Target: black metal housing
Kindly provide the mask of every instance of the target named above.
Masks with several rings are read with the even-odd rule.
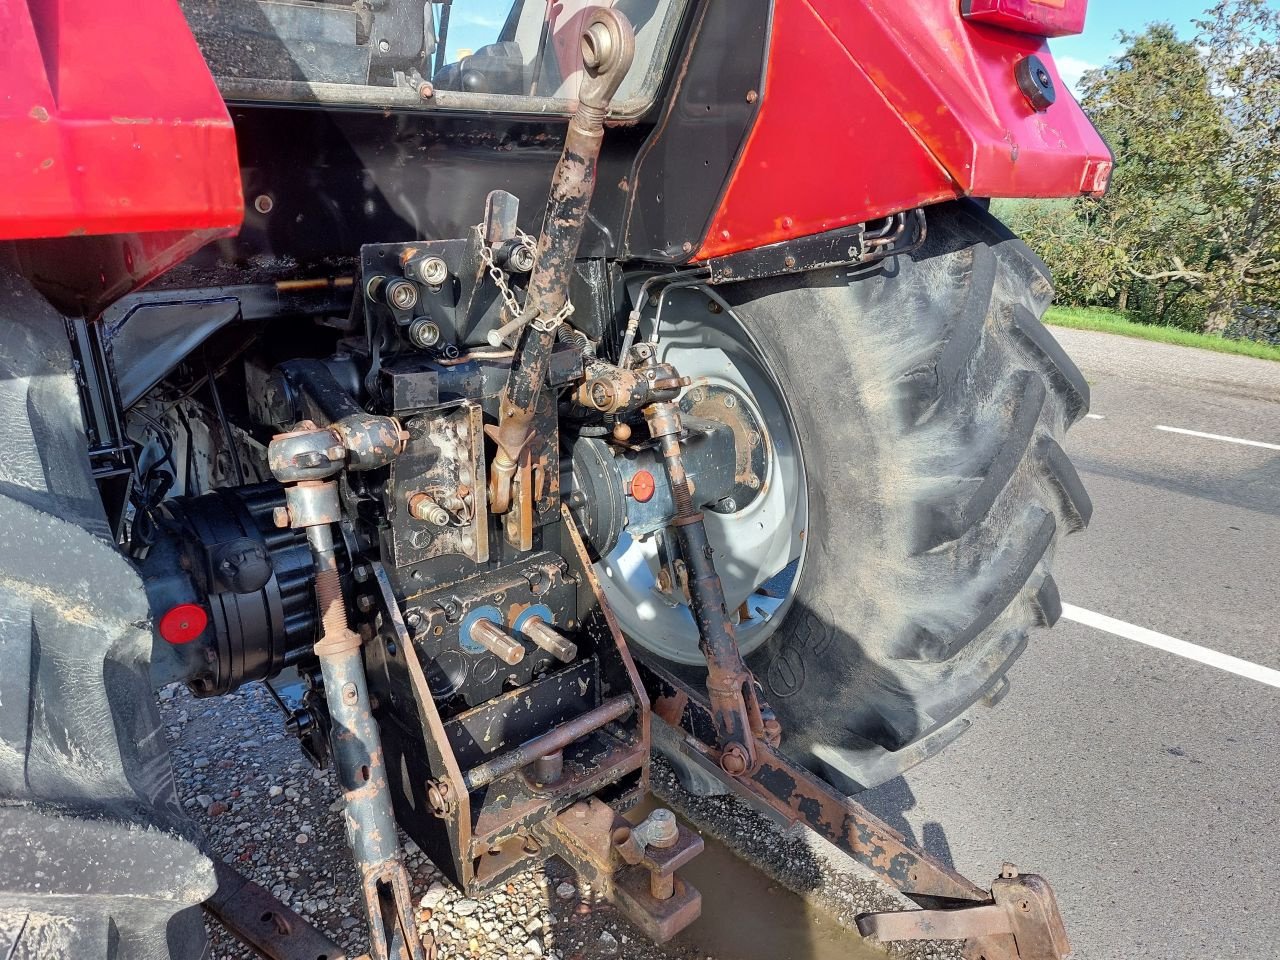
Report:
[[[174,645],[157,639],[152,662],[152,678],[157,685],[182,680],[199,696],[223,695],[250,681],[270,678],[310,657],[318,625],[312,581],[313,565],[305,537],[290,528],[276,528],[272,513],[286,503],[282,488],[273,482],[169,500],[158,510],[156,537],[140,567],[151,609],[156,617],[180,603],[196,603],[208,609],[209,623],[203,634],[187,644]],[[264,555],[269,564],[265,572],[255,560]]]

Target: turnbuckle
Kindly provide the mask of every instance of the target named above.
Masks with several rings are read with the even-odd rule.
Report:
[[[757,740],[776,747],[781,738],[781,727],[765,702],[753,676],[743,661],[726,605],[723,586],[714,564],[714,551],[709,541],[702,513],[695,509],[680,446],[682,424],[678,405],[668,400],[650,404],[644,412],[649,431],[659,445],[676,512],[670,525],[680,547],[688,573],[689,603],[698,629],[699,646],[708,666],[706,686],[717,734],[721,768],[733,777],[745,774],[758,767]]]

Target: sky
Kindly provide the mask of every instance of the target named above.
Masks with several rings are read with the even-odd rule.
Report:
[[[1139,32],[1149,23],[1162,21],[1172,23],[1182,38],[1191,39],[1196,32],[1192,19],[1202,16],[1203,10],[1212,5],[1212,0],[1091,0],[1088,6],[1084,33],[1079,36],[1059,38],[1049,41],[1054,58],[1062,77],[1074,88],[1082,72],[1102,65],[1121,48],[1116,36],[1120,31]]]

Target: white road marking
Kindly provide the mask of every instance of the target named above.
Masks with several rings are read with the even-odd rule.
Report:
[[[1266,667],[1192,643],[1178,639],[1098,613],[1064,603],[1061,608],[1063,617],[1093,628],[1150,646],[1250,679],[1275,687],[1280,688],[1280,671]]]
[[[1098,414],[1094,413],[1087,413],[1085,418],[1100,420],[1105,419],[1105,415]]]
[[[1155,429],[1167,432],[1220,441],[1280,451],[1280,444],[1276,444],[1232,437],[1161,425],[1156,425]]]

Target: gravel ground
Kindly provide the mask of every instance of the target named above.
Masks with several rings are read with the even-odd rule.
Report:
[[[303,915],[355,957],[367,950],[362,908],[341,822],[341,801],[332,771],[315,771],[282,729],[280,711],[262,686],[252,685],[219,700],[198,700],[176,685],[161,692],[161,705],[182,803],[207,834],[211,850]],[[641,960],[730,960],[731,954],[710,953],[705,928],[692,944],[686,935],[662,947],[652,944],[609,904],[598,900],[557,860],[523,873],[501,889],[479,898],[466,898],[446,883],[424,854],[403,835],[421,931],[435,935],[441,957],[577,960],[604,960],[619,957]],[[659,762],[654,765],[653,788],[661,799],[691,820],[707,837],[715,837],[846,926],[867,909],[891,909],[901,901],[828,845],[803,831],[785,833],[731,797],[699,799],[681,791],[669,769]],[[255,956],[217,925],[210,926],[214,960],[250,960]],[[947,960],[959,954],[945,944],[895,947],[893,954],[927,960]]]

